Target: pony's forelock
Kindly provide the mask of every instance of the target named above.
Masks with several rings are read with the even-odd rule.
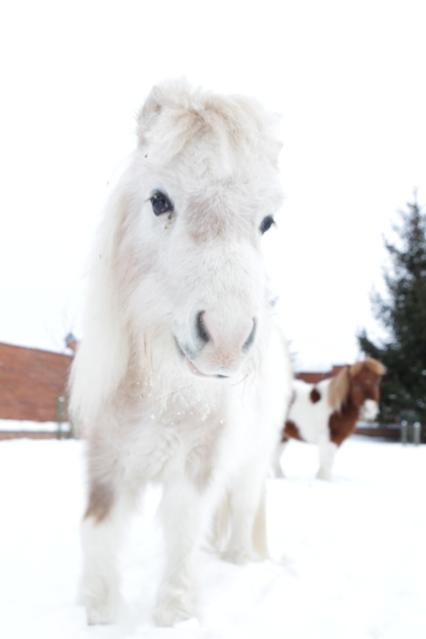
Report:
[[[352,377],[356,376],[364,370],[368,370],[379,377],[381,377],[386,374],[386,369],[384,365],[379,361],[373,358],[367,358],[363,360],[358,362],[357,362],[350,367],[350,373]]]
[[[213,151],[212,155],[221,165],[229,165],[234,159],[235,167],[227,167],[229,172],[240,163],[247,150],[255,150],[261,160],[276,166],[281,145],[277,133],[277,117],[269,114],[253,99],[239,96],[220,96],[197,89],[192,89],[184,82],[168,82],[153,88],[138,117],[138,135],[140,144],[149,154],[153,161],[158,156],[164,164],[165,159],[171,162],[194,142],[199,146],[201,140],[208,143]]]

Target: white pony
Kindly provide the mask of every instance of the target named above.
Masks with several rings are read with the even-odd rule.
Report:
[[[218,96],[191,89],[182,82],[154,87],[138,118],[138,147],[108,206],[94,256],[84,336],[74,362],[71,383],[71,415],[88,438],[88,503],[82,526],[83,559],[82,594],[89,624],[114,622],[120,599],[117,552],[123,526],[134,502],[148,482],[159,481],[163,487],[161,511],[167,561],[154,614],[157,624],[170,625],[197,613],[194,556],[215,520],[225,557],[238,562],[265,555],[264,497],[265,479],[284,420],[290,393],[290,370],[286,347],[273,321],[271,300],[260,248],[262,234],[268,230],[281,200],[277,161],[280,146],[274,134],[271,119],[252,99]]]

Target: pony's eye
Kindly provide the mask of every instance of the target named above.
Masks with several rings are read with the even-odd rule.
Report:
[[[275,222],[273,216],[269,215],[262,220],[262,221],[259,228],[260,232],[263,234],[270,229],[273,224],[275,224]]]
[[[165,194],[160,191],[155,191],[150,199],[152,205],[153,213],[157,216],[173,211],[174,209],[173,205],[169,198]]]

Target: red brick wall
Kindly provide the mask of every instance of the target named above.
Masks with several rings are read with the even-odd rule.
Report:
[[[65,393],[66,382],[70,365],[72,360],[70,356],[63,354],[0,343],[0,419],[7,419],[41,421],[57,421],[57,397]]]

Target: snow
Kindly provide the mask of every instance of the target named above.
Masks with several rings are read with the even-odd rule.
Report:
[[[58,422],[38,422],[22,420],[18,420],[0,419],[0,431],[14,432],[18,431],[19,432],[51,432],[58,433]],[[63,423],[62,428],[63,431],[68,431],[68,423]]]
[[[315,480],[316,448],[293,441],[283,455],[287,479],[268,481],[268,508],[271,525],[270,542],[275,561],[243,566],[230,565],[205,552],[200,556],[201,621],[192,620],[169,630],[153,627],[150,616],[161,566],[162,544],[154,513],[160,492],[153,487],[131,526],[123,556],[125,606],[118,626],[87,628],[83,608],[76,603],[80,558],[78,523],[84,506],[83,444],[76,441],[9,441],[0,443],[0,484],[2,488],[2,522],[0,530],[0,636],[9,639],[83,639],[114,639],[123,637],[149,639],[260,639],[424,639],[426,632],[424,597],[426,518],[423,493],[426,476],[426,446],[412,447],[353,438],[345,444],[336,459],[335,479],[330,482]]]

